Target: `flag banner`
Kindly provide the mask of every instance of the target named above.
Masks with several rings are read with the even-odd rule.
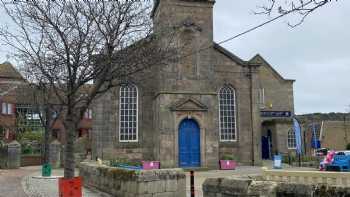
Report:
[[[311,147],[314,149],[318,149],[321,148],[321,144],[320,140],[313,140],[311,143]]]
[[[319,125],[316,125],[314,122],[311,126],[312,132],[312,136],[311,147],[315,149],[319,149],[321,146],[320,141],[317,136],[317,130],[319,129]],[[318,126],[317,128],[315,127]]]
[[[296,150],[297,154],[301,155],[302,153],[302,145],[301,132],[301,128],[299,123],[297,119],[295,118],[293,118],[293,128],[295,133],[296,143]]]

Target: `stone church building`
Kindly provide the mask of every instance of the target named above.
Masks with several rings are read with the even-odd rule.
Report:
[[[94,105],[93,112],[92,151],[93,157],[99,157],[104,159],[123,158],[160,161],[162,167],[200,167],[217,168],[219,159],[227,155],[234,156],[239,163],[259,165],[263,159],[269,159],[276,152],[286,153],[295,149],[291,127],[291,117],[294,113],[293,94],[293,80],[286,80],[270,66],[259,54],[247,61],[241,59],[213,41],[213,12],[214,0],[157,0],[155,6],[152,17],[156,28],[164,23],[170,23],[184,26],[181,38],[191,41],[187,46],[190,51],[195,51],[204,46],[214,46],[209,49],[200,52],[157,70],[150,72],[149,80],[137,81],[131,81],[120,87],[113,89],[97,100]]]

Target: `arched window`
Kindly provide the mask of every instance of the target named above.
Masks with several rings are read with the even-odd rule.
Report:
[[[219,126],[220,134],[219,132],[220,137],[220,141],[235,141],[237,136],[236,133],[236,101],[235,90],[229,86],[225,86],[219,90],[219,108],[220,128]]]
[[[134,142],[138,141],[138,91],[136,86],[131,84],[127,84],[120,87],[119,106],[119,141],[122,142]]]
[[[295,149],[296,147],[296,138],[294,129],[291,129],[288,131],[287,142],[288,149]]]

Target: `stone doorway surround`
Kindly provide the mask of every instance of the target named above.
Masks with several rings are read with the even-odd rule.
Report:
[[[176,161],[176,167],[180,166],[179,163],[179,142],[178,144],[179,136],[179,127],[182,121],[186,119],[192,119],[196,121],[199,127],[200,131],[200,163],[201,161],[200,167],[206,167],[207,165],[205,150],[206,150],[206,127],[204,126],[206,121],[206,112],[208,111],[208,107],[197,100],[193,98],[186,98],[188,99],[183,99],[173,105],[170,109],[175,113],[174,119],[175,137],[174,142],[175,148],[174,161]]]

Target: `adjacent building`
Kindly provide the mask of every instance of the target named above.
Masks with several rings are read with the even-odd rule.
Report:
[[[343,120],[345,121],[323,121],[322,124],[322,128],[320,131],[320,135],[319,139],[322,147],[328,148],[331,150],[346,150],[348,145],[350,144],[350,122],[345,119]]]
[[[44,132],[44,126],[42,122],[45,118],[42,111],[40,113],[39,107],[43,106],[37,102],[35,98],[35,91],[16,69],[15,67],[8,62],[0,64],[0,105],[1,109],[0,118],[0,140],[10,141],[16,138],[16,134],[23,132]],[[86,135],[89,136],[92,126],[92,110],[89,109],[79,124],[79,128],[77,132],[78,137]],[[57,139],[63,143],[65,140],[65,128],[60,119],[52,126],[52,137]],[[55,117],[55,114],[51,115]]]
[[[0,64],[0,100],[1,106],[0,104],[1,109],[0,118],[0,134],[4,139],[8,140],[12,140],[15,136],[14,136],[16,128],[16,89],[25,83],[24,79],[21,75],[9,62],[4,62],[6,63]]]

